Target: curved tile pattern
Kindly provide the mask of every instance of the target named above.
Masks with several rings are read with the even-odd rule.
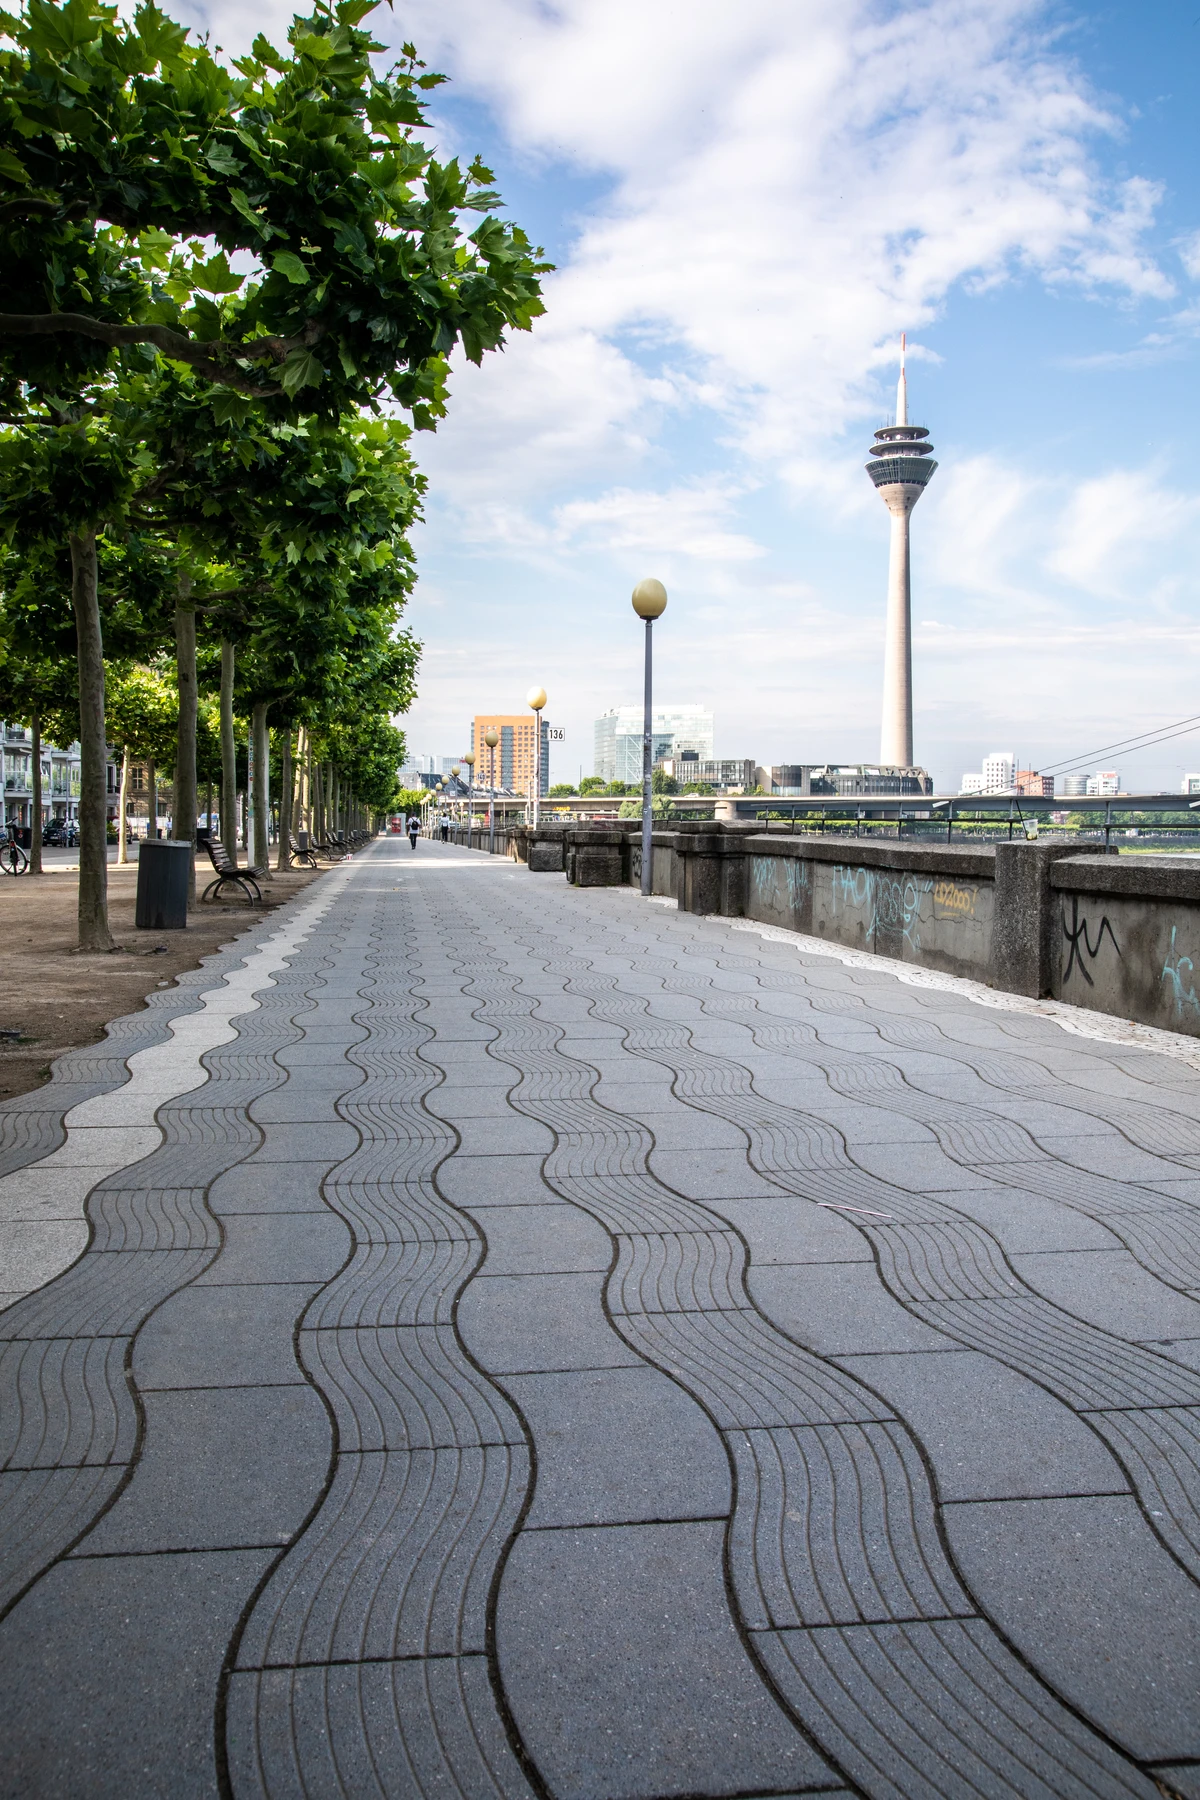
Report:
[[[353,1250],[343,1270],[318,1293],[300,1324],[299,1355],[335,1416],[337,1445],[329,1486],[309,1525],[271,1572],[240,1630],[224,1702],[226,1763],[235,1794],[430,1795],[522,1800],[533,1792],[497,1707],[488,1666],[488,1606],[495,1573],[530,1492],[530,1463],[526,1437],[512,1407],[465,1355],[453,1323],[456,1298],[482,1259],[482,1240],[467,1218],[440,1198],[433,1179],[455,1146],[458,1134],[424,1104],[443,1077],[418,1054],[434,1033],[422,1020],[411,925],[397,936],[397,906],[382,904],[352,1010],[366,1034],[347,1054],[364,1079],[337,1104],[360,1142],[325,1178],[325,1199],[353,1231]]]
[[[509,1104],[553,1129],[556,1141],[542,1168],[546,1183],[607,1227],[617,1250],[607,1292],[613,1323],[630,1346],[699,1399],[722,1432],[739,1476],[729,1543],[729,1571],[749,1640],[781,1696],[827,1755],[870,1793],[925,1796],[999,1792],[995,1770],[1021,1772],[1017,1791],[1030,1795],[1150,1794],[1151,1787],[1136,1769],[1065,1709],[1014,1659],[962,1589],[936,1532],[929,1481],[904,1423],[862,1383],[783,1336],[753,1305],[745,1287],[745,1245],[705,1207],[671,1192],[650,1170],[651,1132],[596,1102],[597,1070],[561,1046],[565,1027],[539,1016],[538,999],[521,993],[521,973],[586,966],[587,953],[548,963],[532,945],[524,962],[508,940],[494,943],[495,959],[508,967],[507,994],[497,978],[469,984],[481,996],[477,1016],[497,1031],[488,1052],[518,1072]],[[589,1017],[621,1025],[626,1049],[638,1052],[644,1002],[635,995],[612,996],[612,977],[572,973],[563,992],[587,999]],[[699,1105],[721,1110],[734,1096],[744,1106],[747,1085],[731,1063],[683,1056]],[[647,1025],[648,1055],[679,1061],[687,1034],[660,1021]],[[885,1772],[871,1759],[876,1743],[920,1746],[920,1757],[893,1756]],[[804,1134],[799,1130],[773,1144],[772,1166],[781,1166]],[[970,1734],[961,1730],[963,1675],[971,1684]],[[543,915],[538,938],[554,930]]]
[[[954,1209],[946,1195],[915,1195],[864,1172],[853,1161],[839,1132],[818,1116],[758,1095],[750,1071],[734,1059],[696,1048],[687,1025],[677,1024],[668,1050],[661,1020],[642,1028],[636,1021],[648,1002],[612,997],[613,976],[569,976],[567,990],[589,997],[594,1017],[622,1024],[630,1052],[664,1062],[674,1071],[676,1096],[699,1110],[717,1113],[745,1134],[751,1166],[770,1183],[801,1198],[836,1208],[873,1246],[882,1278],[892,1295],[913,1315],[970,1349],[984,1352],[1033,1380],[1087,1419],[1116,1453],[1130,1477],[1150,1527],[1195,1580],[1200,1581],[1200,1440],[1197,1435],[1200,1373],[1140,1344],[1128,1343],[1072,1315],[1031,1290],[1010,1263],[993,1234]],[[1139,1423],[1139,1408],[1180,1408],[1173,1433],[1147,1429]],[[720,1011],[720,999],[704,1003]]]
[[[237,1041],[200,1056],[201,1085],[157,1108],[154,1135],[160,1147],[99,1181],[87,1196],[88,1248],[62,1275],[0,1312],[0,1616],[91,1526],[127,1482],[140,1448],[140,1414],[126,1368],[133,1339],[143,1321],[167,1298],[204,1271],[218,1251],[222,1234],[204,1198],[209,1181],[244,1158],[260,1138],[246,1112],[252,1100],[285,1078],[270,1050],[298,1034],[287,1024],[298,1003],[285,977],[271,976],[315,906],[311,899],[277,913],[261,949],[231,957],[224,988],[204,990],[152,1026],[151,1038],[170,1059],[176,1088],[189,1065],[165,1027],[189,1014],[195,1025],[214,996],[215,1035],[229,1037],[231,1010],[248,1006],[237,1019]],[[114,1047],[95,1059],[107,1083],[91,1092],[114,1092]],[[135,1043],[136,1014],[128,1031],[110,1031],[110,1046]],[[212,960],[192,978],[212,983]]]

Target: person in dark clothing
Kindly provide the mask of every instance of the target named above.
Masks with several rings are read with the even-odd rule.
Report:
[[[420,826],[420,822],[418,816],[414,814],[408,818],[408,832],[411,849],[415,852]]]

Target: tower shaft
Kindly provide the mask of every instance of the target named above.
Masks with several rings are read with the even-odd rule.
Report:
[[[880,760],[885,765],[911,767],[914,759],[913,724],[909,515],[936,468],[926,427],[909,424],[905,362],[905,341],[902,337],[895,423],[876,430],[867,471],[891,515]]]
[[[912,504],[902,490],[894,496],[887,494],[891,523],[883,684],[882,724],[880,758],[884,765],[913,765],[913,736],[909,517]]]

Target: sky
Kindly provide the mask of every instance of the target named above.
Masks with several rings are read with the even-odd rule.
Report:
[[[430,136],[443,154],[483,154],[514,218],[554,261],[544,318],[477,369],[456,360],[449,419],[413,442],[430,484],[409,623],[424,645],[417,700],[404,724],[413,752],[460,755],[474,712],[522,711],[530,686],[548,690],[555,781],[592,772],[592,720],[641,696],[641,629],[628,599],[635,581],[656,575],[670,595],[656,634],[656,697],[713,708],[717,755],[773,762],[874,760],[878,755],[889,517],[863,469],[873,430],[893,413],[900,331],[909,333],[909,417],[929,426],[939,468],[912,519],[915,755],[947,792],[991,750],[1014,751],[1022,767],[1117,768],[1130,790],[1177,790],[1184,771],[1200,770],[1200,731],[1129,756],[1102,747],[1200,712],[1200,184],[1200,7],[1156,0],[1079,7],[1008,0],[924,0],[921,4],[807,0],[398,0],[371,20],[389,45],[409,39],[451,82],[434,93]],[[282,40],[291,6],[173,3],[169,9],[234,53],[260,28]]]

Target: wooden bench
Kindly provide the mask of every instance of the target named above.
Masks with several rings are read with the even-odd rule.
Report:
[[[200,897],[202,902],[218,898],[226,885],[238,888],[250,904],[263,904],[262,896],[257,880],[267,872],[257,867],[240,868],[233,860],[222,842],[209,839],[204,846],[217,877],[207,886]]]
[[[290,855],[293,862],[315,870],[318,866],[316,851],[310,843],[302,848],[295,835],[291,834],[289,838]]]

